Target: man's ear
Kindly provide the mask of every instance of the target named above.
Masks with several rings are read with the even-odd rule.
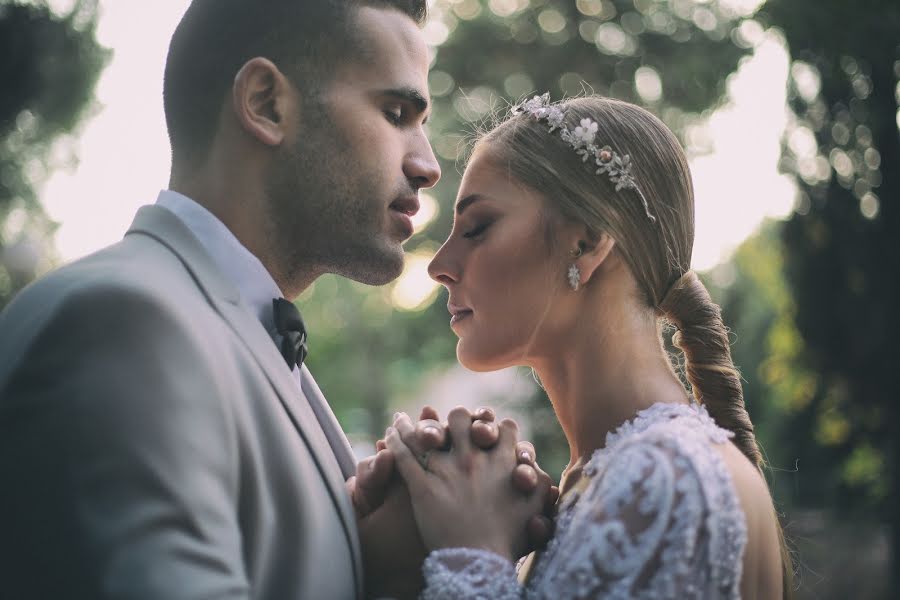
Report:
[[[615,241],[608,233],[601,233],[595,240],[588,242],[579,242],[579,247],[583,253],[574,261],[578,268],[581,274],[581,285],[587,284],[600,267],[609,257],[615,246]]]
[[[246,132],[267,146],[279,146],[287,136],[291,113],[296,111],[296,95],[290,83],[276,65],[266,58],[256,57],[245,63],[236,76],[232,89],[233,106],[237,120]]]

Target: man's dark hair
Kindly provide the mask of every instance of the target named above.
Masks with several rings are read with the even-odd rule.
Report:
[[[425,0],[193,0],[175,31],[170,44],[164,76],[164,108],[174,159],[196,164],[205,157],[214,136],[222,104],[240,68],[250,59],[260,56],[270,59],[306,94],[320,89],[339,62],[358,49],[359,41],[355,33],[355,12],[360,6],[391,7],[401,11],[421,25],[426,15]]]

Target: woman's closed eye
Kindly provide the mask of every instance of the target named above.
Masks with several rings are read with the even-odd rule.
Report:
[[[467,239],[474,239],[479,237],[483,235],[488,228],[492,223],[491,221],[484,221],[468,230],[464,231],[463,237]]]

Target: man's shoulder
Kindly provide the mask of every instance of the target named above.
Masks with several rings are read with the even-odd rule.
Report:
[[[19,292],[7,308],[11,310],[21,310],[20,305],[30,307],[56,303],[69,297],[117,289],[128,290],[149,295],[163,295],[167,287],[194,287],[189,272],[176,255],[163,245],[145,236],[131,235],[118,242],[72,262],[59,267],[41,277]]]
[[[21,347],[64,311],[79,317],[88,318],[92,315],[120,307],[122,311],[133,310],[135,306],[157,306],[162,310],[182,304],[198,306],[205,301],[190,273],[177,256],[161,244],[145,236],[127,236],[123,240],[50,272],[20,291],[0,314],[0,347],[16,346]]]

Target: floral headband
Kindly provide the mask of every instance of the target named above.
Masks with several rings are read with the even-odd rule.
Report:
[[[548,92],[514,106],[510,113],[514,115],[526,114],[538,121],[544,121],[550,125],[549,133],[559,130],[560,137],[572,147],[585,163],[591,157],[597,167],[596,174],[606,174],[614,184],[617,192],[623,189],[633,189],[640,197],[647,217],[651,222],[656,223],[656,217],[651,214],[647,200],[635,182],[631,169],[630,155],[621,155],[612,150],[608,145],[601,147],[596,144],[595,140],[598,124],[589,118],[581,119],[580,125],[571,130],[564,124],[565,112],[556,105],[551,104]]]

